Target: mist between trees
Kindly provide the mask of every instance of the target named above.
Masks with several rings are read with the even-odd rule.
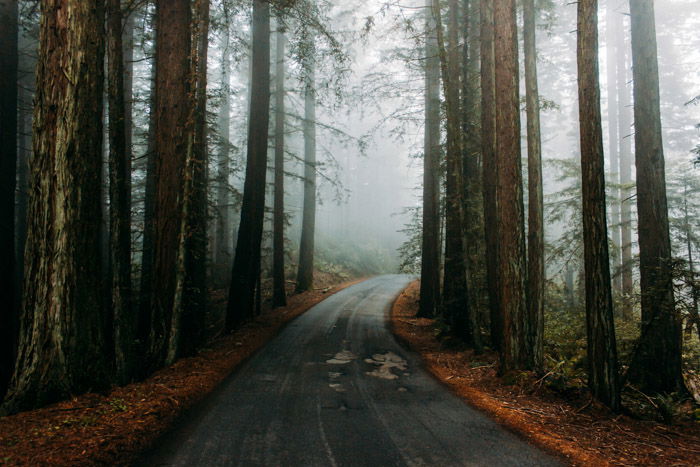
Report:
[[[577,3],[549,0],[268,1],[204,0],[63,0],[56,2],[0,1],[0,169],[1,341],[0,392],[6,392],[3,410],[8,413],[39,406],[82,392],[134,381],[199,350],[210,338],[235,329],[266,307],[284,306],[288,294],[312,289],[320,275],[338,280],[384,273],[410,273],[421,277],[420,316],[439,318],[445,332],[478,351],[498,349],[502,374],[530,370],[552,375],[553,385],[587,384],[598,400],[620,411],[627,387],[678,402],[691,395],[699,398],[700,327],[696,257],[700,242],[699,121],[700,6],[693,0],[583,0]]]

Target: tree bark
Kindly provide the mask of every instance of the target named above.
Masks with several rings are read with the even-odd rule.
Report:
[[[123,384],[130,380],[133,361],[134,321],[136,317],[132,314],[131,297],[131,177],[130,170],[131,148],[128,144],[127,135],[131,129],[127,128],[124,50],[122,37],[124,25],[120,0],[107,0],[107,46],[109,113],[109,171],[110,213],[109,246],[111,270],[109,281],[111,287],[110,300],[112,315],[112,338],[116,380]]]
[[[629,379],[647,391],[658,393],[686,392],[682,374],[682,322],[680,314],[675,308],[671,263],[671,250],[665,177],[665,169],[660,112],[659,80],[654,10],[653,0],[632,0],[630,3],[634,92],[635,156],[637,175],[637,198],[642,305],[642,332],[628,372]]]
[[[214,264],[217,272],[217,282],[223,282],[223,280],[219,281],[218,272],[230,268],[231,254],[231,200],[229,183],[230,163],[230,125],[231,99],[230,76],[230,29],[229,21],[230,16],[227,4],[223,4],[225,23],[223,34],[223,51],[221,58],[222,101],[220,105],[218,122],[219,134],[221,141],[220,151],[218,155],[217,192],[217,203],[218,213],[216,224]]]
[[[273,307],[279,307],[286,306],[285,259],[285,244],[284,170],[285,148],[285,49],[286,39],[283,22],[278,19],[277,23],[276,80],[275,131],[275,157],[274,180],[273,270]]]
[[[505,373],[511,370],[531,369],[531,352],[526,337],[527,326],[526,319],[527,313],[525,289],[526,265],[520,131],[518,44],[515,0],[495,0],[494,4],[495,42],[496,57],[495,64],[496,124],[497,189],[496,194],[497,202],[498,276],[500,313],[502,321],[501,371]]]
[[[140,355],[144,356],[148,355],[151,336],[152,312],[152,294],[155,240],[155,230],[154,226],[156,198],[156,108],[156,72],[158,64],[156,54],[158,36],[157,31],[158,25],[157,8],[151,19],[154,31],[154,41],[152,50],[153,56],[151,67],[151,76],[149,100],[150,108],[146,156],[146,176],[144,200],[144,214],[140,285],[139,310],[137,318],[137,342]],[[149,371],[148,365],[142,365],[140,369],[140,376],[146,376]]]
[[[616,411],[620,410],[620,389],[610,276],[606,211],[605,172],[598,61],[598,9],[597,0],[580,0],[578,4],[578,52],[579,100],[582,178],[584,251],[589,378],[589,387],[594,397]]]
[[[440,65],[435,22],[432,6],[432,0],[427,0],[426,17],[426,34],[425,101],[424,160],[423,187],[422,259],[421,264],[421,285],[419,309],[417,316],[431,318],[437,314],[440,301],[440,163],[441,154],[440,133]]]
[[[195,15],[193,23],[190,78],[192,83],[190,96],[191,108],[188,120],[188,137],[183,200],[183,222],[179,237],[179,250],[178,254],[174,306],[165,365],[173,364],[179,357],[193,355],[204,340],[205,317],[207,308],[207,226],[208,222],[207,179],[208,156],[207,151],[207,70],[210,4],[208,0],[196,0],[193,5]]]
[[[102,128],[100,116],[102,112],[104,41],[104,10],[102,1],[57,0],[41,4],[40,58],[37,74],[37,90],[34,120],[34,155],[31,162],[31,193],[28,217],[29,222],[25,257],[27,278],[24,288],[24,304],[20,324],[20,335],[17,365],[3,409],[8,413],[49,403],[91,389],[99,389],[108,383],[104,341],[105,314],[102,308],[99,240],[100,230],[100,184]]]
[[[527,338],[532,351],[532,368],[541,369],[543,364],[544,340],[544,311],[545,273],[544,212],[541,135],[539,93],[537,66],[536,27],[536,14],[534,0],[523,0],[526,97],[528,161],[528,236],[527,251],[528,255],[527,302],[528,311],[527,322]]]
[[[462,46],[461,67],[461,129],[464,136],[462,149],[463,167],[464,225],[465,265],[469,306],[468,315],[475,350],[479,353],[483,350],[481,331],[481,324],[487,322],[485,294],[487,290],[485,264],[484,224],[483,213],[481,154],[481,142],[479,124],[479,62],[480,38],[478,32],[480,19],[478,2],[470,0],[462,0],[461,25]]]
[[[631,320],[633,316],[632,296],[634,292],[633,273],[632,228],[632,198],[633,194],[632,183],[632,171],[631,102],[631,94],[628,82],[628,57],[624,29],[623,16],[619,15],[616,19],[617,65],[617,95],[619,96],[618,117],[619,136],[620,182],[622,186],[620,196],[621,227],[620,231],[621,259],[621,282],[623,298],[623,304],[621,312],[623,319]]]
[[[232,330],[253,315],[255,303],[255,285],[260,272],[261,242],[264,221],[267,161],[270,103],[270,6],[267,0],[254,0],[253,6],[252,47],[252,63],[253,73],[251,83],[250,118],[249,124],[247,162],[241,217],[228,302],[226,322],[226,330]]]
[[[18,140],[18,15],[17,2],[13,0],[0,0],[0,7],[0,52],[0,262],[3,266],[0,271],[0,400],[11,377],[15,356],[17,321],[17,312],[15,292],[15,196]]]
[[[443,300],[443,312],[454,334],[473,346],[475,330],[471,328],[473,311],[469,308],[464,235],[464,184],[463,175],[464,169],[462,157],[463,140],[461,132],[460,107],[460,97],[458,39],[458,0],[449,0],[449,16],[448,45],[444,39],[440,1],[433,0],[433,8],[437,29],[438,47],[442,72],[442,80],[446,103],[447,126],[446,179],[445,260],[444,269]]]
[[[309,54],[304,65],[306,69],[305,96],[304,137],[305,146],[304,169],[304,197],[302,227],[296,289],[297,294],[311,289],[313,284],[316,212],[316,102],[315,79],[315,48],[312,44]]]
[[[484,221],[486,256],[487,282],[489,302],[491,344],[494,349],[500,350],[502,346],[502,319],[500,311],[498,276],[498,223],[496,198],[498,177],[496,151],[496,117],[495,108],[496,104],[495,81],[495,55],[494,4],[492,0],[481,0],[480,10],[481,22],[481,116],[482,156],[483,162],[482,169],[484,208]]]
[[[620,159],[619,152],[620,144],[619,125],[618,121],[620,112],[618,105],[618,98],[616,78],[617,74],[617,49],[620,45],[616,43],[616,25],[615,17],[620,14],[615,12],[614,3],[608,0],[606,11],[607,16],[606,25],[606,34],[607,92],[608,106],[607,110],[608,120],[608,139],[610,170],[614,185],[619,186],[620,182]],[[612,243],[614,250],[612,259],[614,267],[613,284],[614,288],[618,293],[622,291],[622,270],[620,198],[621,193],[619,188],[613,187],[613,201],[611,205],[611,217]]]
[[[155,114],[155,165],[152,274],[150,278],[151,304],[148,361],[152,370],[162,367],[165,362],[171,333],[178,274],[182,274],[182,267],[178,265],[178,258],[181,254],[180,239],[184,221],[184,205],[183,186],[186,173],[185,169],[191,138],[190,122],[192,102],[190,95],[191,89],[191,6],[189,0],[156,0],[156,77]]]

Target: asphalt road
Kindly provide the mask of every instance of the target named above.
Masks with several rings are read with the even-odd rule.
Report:
[[[398,345],[387,326],[387,316],[394,298],[411,282],[411,277],[394,275],[371,279],[335,294],[294,321],[277,337],[225,381],[222,386],[160,443],[139,465],[217,466],[224,465],[269,466],[517,466],[559,465],[558,461],[507,431],[454,396],[421,368],[420,358]]]

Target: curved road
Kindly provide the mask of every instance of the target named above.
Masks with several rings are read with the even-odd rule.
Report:
[[[226,380],[217,391],[198,407],[143,460],[140,465],[216,466],[224,465],[293,466],[464,466],[529,466],[558,465],[558,461],[528,444],[462,402],[423,370],[419,358],[398,345],[387,326],[387,315],[394,299],[411,281],[411,277],[395,275],[375,278],[346,289],[330,297],[288,325],[283,332]]]

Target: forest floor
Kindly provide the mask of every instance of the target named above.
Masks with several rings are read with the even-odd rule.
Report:
[[[586,391],[558,391],[545,385],[546,378],[538,378],[526,372],[515,377],[502,378],[497,375],[497,356],[493,351],[476,356],[472,351],[459,349],[445,341],[439,340],[435,320],[414,318],[418,309],[419,282],[414,282],[397,300],[392,310],[392,329],[399,340],[422,356],[426,367],[434,376],[471,405],[489,415],[503,425],[548,451],[564,456],[573,465],[619,465],[700,466],[700,424],[688,420],[672,425],[613,414],[604,407],[592,401]]]
[[[338,286],[331,285],[337,278],[321,273],[316,278],[316,290],[289,297],[288,307],[264,311],[261,315],[232,334],[215,340],[195,357],[182,359],[171,366],[159,371],[144,381],[113,389],[101,394],[87,394],[43,408],[7,417],[0,418],[0,466],[50,466],[127,465],[171,427],[181,415],[210,392],[239,365],[250,357],[280,331],[283,326],[332,294],[360,281],[349,282]]]

